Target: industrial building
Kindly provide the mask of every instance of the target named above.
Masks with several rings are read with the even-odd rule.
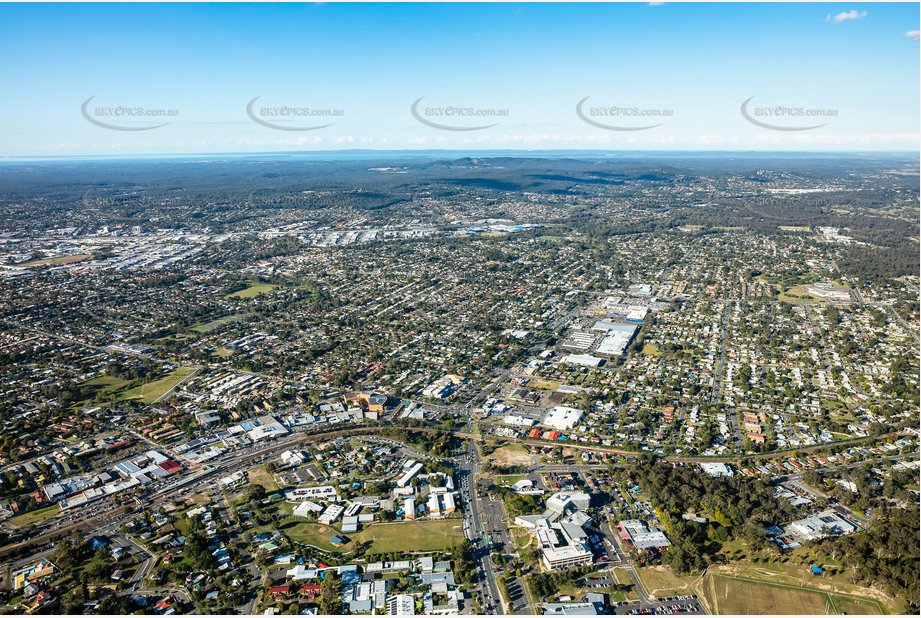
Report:
[[[558,430],[568,430],[572,428],[581,421],[583,415],[583,411],[575,408],[563,406],[555,406],[549,410],[544,419],[543,424]]]
[[[604,337],[595,351],[596,353],[611,356],[621,356],[639,328],[635,325],[631,324],[624,324],[605,321],[600,321],[593,326],[593,330],[602,330],[606,332]]]
[[[604,359],[585,354],[569,354],[561,359],[562,362],[577,365],[591,367],[598,367],[604,360]]]

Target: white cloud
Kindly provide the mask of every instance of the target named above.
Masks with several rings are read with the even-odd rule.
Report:
[[[661,6],[665,4],[665,2],[649,2],[648,5],[651,6]]]
[[[302,146],[307,145],[318,145],[322,143],[322,138],[317,136],[312,137],[300,136],[293,140],[294,145]],[[288,139],[279,139],[275,141],[276,144],[285,145],[291,144],[292,140]]]
[[[442,144],[448,143],[448,138],[441,136],[433,137],[416,136],[407,138],[407,143],[415,145]]]
[[[755,136],[755,142],[771,144],[785,144],[831,146],[876,145],[887,145],[895,147],[901,147],[905,145],[917,144],[920,137],[918,133],[870,133],[848,134],[804,134],[790,135],[773,133],[769,134],[761,133]]]
[[[915,30],[913,31],[909,31],[905,33],[905,36],[912,39],[917,40],[921,39],[921,31]]]
[[[833,21],[836,23],[842,23],[846,21],[859,20],[867,16],[867,12],[865,11],[860,12],[853,10],[842,12],[834,16],[829,14],[826,19],[827,23]]]

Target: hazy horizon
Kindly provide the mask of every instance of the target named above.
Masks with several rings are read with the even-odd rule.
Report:
[[[100,155],[50,155],[46,156],[18,155],[0,156],[0,163],[72,161],[190,159],[227,157],[238,158],[312,158],[328,160],[343,159],[353,160],[357,157],[367,157],[372,159],[403,158],[475,157],[480,158],[502,157],[535,158],[598,158],[689,157],[714,158],[725,157],[750,158],[766,157],[770,158],[837,157],[851,158],[864,156],[883,157],[912,157],[921,160],[921,153],[911,150],[870,150],[864,151],[850,150],[828,151],[733,150],[586,150],[552,149],[530,150],[486,149],[478,150],[458,149],[343,149],[337,150],[294,151],[222,152]]]

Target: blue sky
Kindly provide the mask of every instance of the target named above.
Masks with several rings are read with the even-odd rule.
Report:
[[[727,4],[319,4],[126,4],[0,5],[0,156],[56,156],[279,151],[283,150],[388,149],[833,150],[917,150],[919,145],[919,7],[917,3]],[[124,109],[173,110],[177,115],[152,118],[124,113]],[[487,116],[436,115],[442,108],[483,111]],[[423,120],[457,129],[496,124],[482,130],[448,130],[427,125]],[[745,111],[762,127],[744,118],[740,106],[753,96]],[[278,113],[285,106],[303,112],[297,117]],[[104,127],[141,128],[167,123],[155,129],[127,131]],[[263,125],[247,115],[247,103],[259,96],[251,111]],[[271,127],[304,128],[332,124],[316,130],[282,130]],[[308,116],[307,109],[336,115]],[[410,108],[421,97],[416,116]]]

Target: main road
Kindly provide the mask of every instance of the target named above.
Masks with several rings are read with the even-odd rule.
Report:
[[[465,521],[464,525],[465,533],[470,538],[472,554],[480,561],[480,588],[485,605],[483,609],[489,614],[493,610],[501,615],[505,613],[504,601],[499,590],[489,548],[486,542],[487,535],[480,516],[480,508],[475,484],[478,466],[476,449],[472,440],[468,440],[466,452],[456,464],[457,476],[464,501]]]

